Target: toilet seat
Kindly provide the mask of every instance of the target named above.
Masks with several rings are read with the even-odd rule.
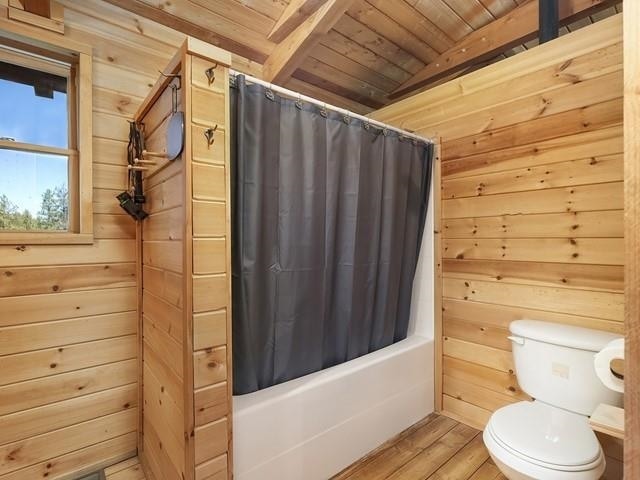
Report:
[[[602,450],[593,432],[589,426],[587,418],[537,401],[516,403],[500,409],[494,413],[488,423],[483,436],[486,445],[496,463],[505,465],[510,470],[519,474],[509,478],[562,479],[598,479],[604,470],[605,462]]]

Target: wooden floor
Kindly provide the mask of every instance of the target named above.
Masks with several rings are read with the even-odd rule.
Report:
[[[463,480],[506,480],[492,461],[482,441],[482,432],[443,416],[432,414],[403,432],[332,478],[332,480]],[[105,470],[107,480],[144,480],[145,478],[137,458],[133,458],[110,467]]]
[[[105,469],[106,479],[109,480],[145,480],[145,476],[140,465],[137,456],[112,466]]]
[[[482,441],[482,432],[443,416],[432,414],[389,441],[333,478],[333,480],[427,480],[506,480],[492,461]]]

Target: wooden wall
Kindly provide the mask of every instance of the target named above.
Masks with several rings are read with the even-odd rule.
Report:
[[[205,72],[215,66],[215,61],[192,55],[188,57],[191,73],[188,77],[191,87],[191,146],[190,155],[191,183],[190,196],[192,275],[191,279],[192,345],[191,360],[193,370],[194,452],[195,480],[232,478],[231,441],[232,422],[231,417],[232,398],[231,375],[231,284],[230,203],[229,71],[220,65],[215,70],[215,81],[209,82]],[[209,144],[204,134],[207,129],[214,130],[213,143]]]
[[[509,322],[522,317],[545,320],[623,333],[623,246],[622,37],[621,14],[376,112],[374,117],[441,140],[442,336],[441,381],[437,400],[445,413],[481,428],[495,409],[526,397],[519,389],[507,338]]]
[[[227,65],[230,61],[230,54],[190,38],[163,71],[180,75],[179,110],[184,112],[186,130],[184,151],[176,160],[159,159],[144,175],[150,216],[142,223],[140,245],[142,261],[143,401],[142,442],[139,452],[147,477],[152,480],[230,478],[231,460],[231,387],[227,366],[230,362],[230,288],[229,199],[229,104],[228,100],[229,76]],[[171,113],[171,88],[166,86],[169,81],[161,78],[135,117],[145,125],[148,151],[165,152],[165,134]],[[212,82],[207,76],[208,69],[216,75]]]
[[[183,300],[185,207],[184,194],[185,189],[184,154],[177,159],[145,177],[146,209],[150,215],[142,223],[141,240],[142,278],[142,399],[142,449],[145,453],[143,464],[157,480],[185,478],[184,391],[185,386],[183,365],[184,331],[184,304]],[[165,136],[166,126],[172,107],[172,88],[165,88],[161,95],[142,119],[145,126],[146,146],[150,151],[163,151],[165,147]],[[183,111],[183,90],[178,90],[179,108]]]
[[[61,0],[65,10],[65,36],[93,47],[93,169],[95,242],[91,245],[0,245],[0,480],[19,480],[40,478],[57,479],[135,454],[138,425],[138,358],[135,224],[119,207],[114,196],[125,188],[127,124],[184,38],[182,34],[97,0],[76,1]],[[161,253],[166,269],[155,269],[156,254],[164,245],[154,224],[146,227],[148,235],[158,235],[154,247],[146,249],[147,275],[145,312],[158,312],[158,322],[172,322],[173,307],[180,303],[180,292],[171,290],[174,273],[180,270],[181,257],[171,257],[171,248]],[[162,342],[161,355],[165,359],[171,355],[173,339],[162,338],[158,331],[145,333],[146,347],[155,341]],[[158,207],[156,193],[161,190],[168,196],[175,192],[167,186],[150,192],[150,208],[155,212],[165,208],[164,218],[175,225],[169,206]],[[167,280],[162,299],[170,298],[169,307],[151,295],[162,273]],[[233,62],[236,69],[252,71],[253,65],[234,55]],[[159,429],[172,427],[170,416],[153,427]],[[7,0],[0,0],[0,17],[6,17]]]
[[[625,87],[624,98],[625,120],[624,124],[625,160],[625,247],[626,255],[625,276],[626,280],[625,311],[626,343],[625,362],[625,409],[636,414],[627,414],[625,421],[625,478],[640,478],[640,414],[640,370],[638,366],[640,362],[640,134],[640,59],[637,46],[640,41],[640,30],[637,20],[640,16],[640,4],[631,0],[625,0],[624,5],[624,67]]]

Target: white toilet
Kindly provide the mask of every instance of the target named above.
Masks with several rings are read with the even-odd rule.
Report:
[[[519,320],[511,323],[510,327],[514,361],[519,386],[535,400],[518,402],[502,408],[493,413],[483,433],[484,442],[495,463],[509,480],[595,480],[600,478],[605,468],[605,459],[600,445],[588,422],[588,417],[600,403],[622,406],[622,395],[606,388],[596,376],[593,356],[609,342],[620,337],[610,333],[583,328],[532,320]]]

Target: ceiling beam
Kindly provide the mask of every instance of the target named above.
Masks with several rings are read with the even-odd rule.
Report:
[[[426,66],[389,95],[389,99],[396,99],[435,81],[454,72],[500,54],[535,37],[539,29],[538,0],[532,0],[519,6],[504,16],[469,34],[452,47]],[[559,5],[559,18],[561,26],[616,4],[619,0],[562,0]]]
[[[256,62],[261,63],[266,59],[266,55],[253,49],[248,46],[216,33],[214,30],[190,22],[146,3],[140,0],[103,0],[106,2],[121,8],[130,12],[191,36],[208,43]]]
[[[268,37],[273,42],[278,43],[283,40],[299,26],[310,16],[318,10],[327,0],[292,0],[282,14],[274,26]]]
[[[263,79],[267,81],[282,84],[286,82],[311,50],[318,42],[337,22],[355,0],[327,0],[322,7],[309,17],[283,40],[279,43],[263,65]]]

